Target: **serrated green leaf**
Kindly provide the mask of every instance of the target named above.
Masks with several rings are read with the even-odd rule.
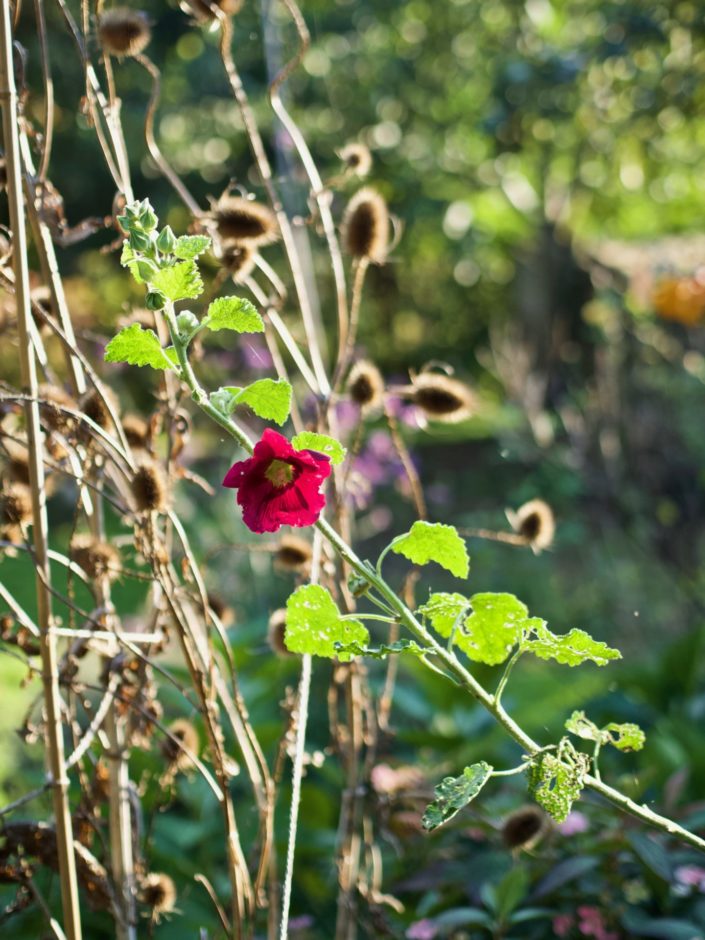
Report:
[[[462,630],[456,634],[456,644],[473,660],[491,665],[495,665],[505,661],[524,633],[537,619],[529,618],[527,607],[513,595],[506,593],[486,593],[474,594],[470,599],[472,613],[464,622]]]
[[[199,235],[193,236],[182,236],[177,239],[173,252],[177,258],[185,260],[194,260],[210,247],[211,241],[210,237]]]
[[[604,730],[609,736],[609,743],[621,751],[637,751],[643,748],[645,741],[645,735],[642,729],[637,725],[633,723],[616,723],[612,722],[605,726]]]
[[[319,585],[308,584],[299,588],[288,598],[285,635],[285,645],[292,652],[332,658],[337,657],[343,661],[350,660],[350,654],[336,650],[336,644],[341,644],[343,648],[350,644],[359,644],[364,647],[369,643],[369,632],[358,620],[343,620],[340,612],[328,591]]]
[[[465,544],[453,526],[422,521],[416,521],[409,532],[395,539],[391,546],[392,551],[405,557],[416,564],[423,565],[433,561],[445,568],[457,577],[466,578],[469,573],[469,558]]]
[[[481,761],[465,768],[462,775],[458,777],[446,777],[434,789],[435,800],[428,805],[422,819],[423,827],[430,831],[449,821],[463,808],[476,797],[491,775],[493,768],[485,762]]]
[[[134,252],[130,246],[127,240],[124,240],[120,261],[121,266],[126,267],[130,272],[136,283],[143,285],[144,281],[140,275],[137,265]]]
[[[233,406],[240,404],[247,404],[258,417],[267,420],[271,420],[280,425],[284,424],[289,416],[291,406],[292,388],[290,384],[284,380],[275,380],[266,378],[257,381],[244,388],[228,386],[224,387],[233,397]]]
[[[171,266],[160,270],[153,276],[151,283],[155,288],[159,290],[171,301],[196,298],[203,292],[203,283],[197,265],[192,261],[182,261]]]
[[[546,752],[538,756],[531,764],[527,772],[529,791],[537,802],[559,823],[566,820],[573,804],[580,796],[590,765],[590,756],[576,750],[567,738],[561,740],[557,752]]]
[[[434,630],[442,636],[448,638],[451,634],[453,627],[463,612],[470,609],[470,600],[459,593],[436,592],[430,595],[429,600],[416,611],[429,621]]]
[[[523,649],[545,660],[553,659],[559,663],[571,666],[577,666],[589,660],[600,666],[606,665],[609,661],[622,658],[620,652],[611,648],[601,641],[597,641],[584,631],[574,628],[566,635],[554,635],[542,621],[540,626],[533,631],[535,638],[526,638],[522,644]]]
[[[375,659],[383,659],[390,655],[402,653],[409,653],[420,658],[432,650],[425,649],[412,640],[402,639],[390,644],[382,644],[378,647],[367,647],[357,643],[335,643],[337,654],[344,653],[353,656],[363,656]]]
[[[225,329],[241,333],[258,333],[264,331],[264,322],[252,303],[243,298],[232,296],[217,299],[209,305],[204,324],[210,331],[217,331]]]
[[[347,452],[345,447],[341,443],[335,439],[326,435],[313,432],[302,432],[294,436],[291,442],[292,446],[297,450],[311,450],[328,456],[334,465],[338,465],[342,463]]]
[[[175,348],[173,346],[169,346],[163,350],[164,354],[175,368],[179,368],[179,362],[178,355]]]
[[[174,364],[171,360],[169,354],[162,348],[159,340],[154,331],[143,329],[140,324],[135,323],[121,330],[108,344],[106,348],[104,358],[106,362],[123,362],[139,366],[149,366],[155,369],[163,369],[172,368]]]

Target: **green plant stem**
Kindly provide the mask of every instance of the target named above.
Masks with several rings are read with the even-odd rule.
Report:
[[[382,560],[390,550],[393,542],[382,552],[376,570],[367,565],[324,518],[320,518],[314,525],[356,574],[367,580],[397,617],[421,645],[428,647],[442,663],[450,677],[482,705],[524,750],[528,757],[534,757],[543,748],[528,735],[506,711],[496,696],[488,692],[462,664],[453,653],[437,642],[382,577],[380,571]],[[637,803],[594,776],[586,775],[585,785],[619,808],[649,825],[675,837],[705,853],[705,840],[683,828],[673,821],[654,812],[645,805]],[[207,395],[199,384],[179,339],[173,312],[173,305],[169,305],[164,311],[182,371],[182,377],[188,386],[195,403],[238,441],[249,454],[253,451],[253,445],[246,433],[210,403]]]
[[[508,661],[502,676],[498,684],[494,697],[496,704],[500,703],[502,694],[510,676],[514,666],[524,651],[519,647]]]

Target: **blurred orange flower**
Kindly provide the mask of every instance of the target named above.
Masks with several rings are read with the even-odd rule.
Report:
[[[658,280],[652,292],[652,302],[658,315],[666,319],[673,320],[687,326],[693,326],[699,324],[705,317],[705,277],[701,274],[689,277],[664,277]]]

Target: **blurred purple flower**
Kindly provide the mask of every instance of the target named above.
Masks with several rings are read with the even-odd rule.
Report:
[[[558,914],[553,919],[552,924],[554,936],[559,937],[564,937],[568,935],[574,923],[574,919],[572,915],[568,914]]]
[[[684,886],[696,888],[698,892],[705,893],[705,868],[694,865],[679,866],[674,873],[675,880]]]
[[[619,940],[618,934],[608,931],[604,922],[602,913],[598,908],[585,905],[577,908],[577,912],[579,919],[578,929],[582,935],[596,938],[596,940]]]
[[[411,925],[406,932],[405,936],[411,940],[432,940],[438,935],[438,928],[430,919],[423,919]]]
[[[314,922],[314,918],[310,915],[306,914],[290,919],[289,924],[289,931],[296,931],[305,930],[313,926]]]
[[[270,353],[264,344],[253,340],[249,340],[241,344],[241,351],[244,362],[247,367],[255,371],[260,370],[270,370],[273,365]]]
[[[348,434],[358,425],[360,416],[360,410],[358,406],[352,402],[347,400],[340,400],[335,407],[338,434],[343,435]]]
[[[411,428],[417,429],[421,426],[418,419],[419,412],[416,406],[397,396],[389,395],[386,400],[388,409],[393,416],[401,423]]]
[[[576,810],[571,812],[565,821],[557,826],[559,832],[566,837],[585,832],[590,828],[589,819],[581,812]]]

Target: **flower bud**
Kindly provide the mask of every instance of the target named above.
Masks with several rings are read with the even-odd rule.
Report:
[[[146,232],[150,232],[157,228],[158,223],[158,219],[156,215],[148,201],[144,201],[147,203],[140,215],[140,223],[142,227]]]
[[[159,289],[154,291],[150,291],[146,296],[146,307],[150,310],[154,311],[163,309],[168,301],[166,297]]]
[[[135,262],[136,264],[137,271],[142,280],[146,282],[150,281],[158,270],[156,265],[152,262],[146,259],[142,259]]]
[[[130,231],[129,240],[129,244],[133,251],[147,251],[151,246],[151,241],[148,235],[136,228],[132,227]]]
[[[160,233],[157,239],[156,245],[159,251],[165,254],[172,253],[176,247],[177,239],[170,226],[168,224]]]
[[[226,416],[231,414],[232,410],[232,402],[233,394],[223,387],[210,394],[210,400],[211,404]]]
[[[188,338],[199,325],[199,321],[196,315],[191,310],[183,310],[177,317],[176,321],[179,332],[182,338]]]

